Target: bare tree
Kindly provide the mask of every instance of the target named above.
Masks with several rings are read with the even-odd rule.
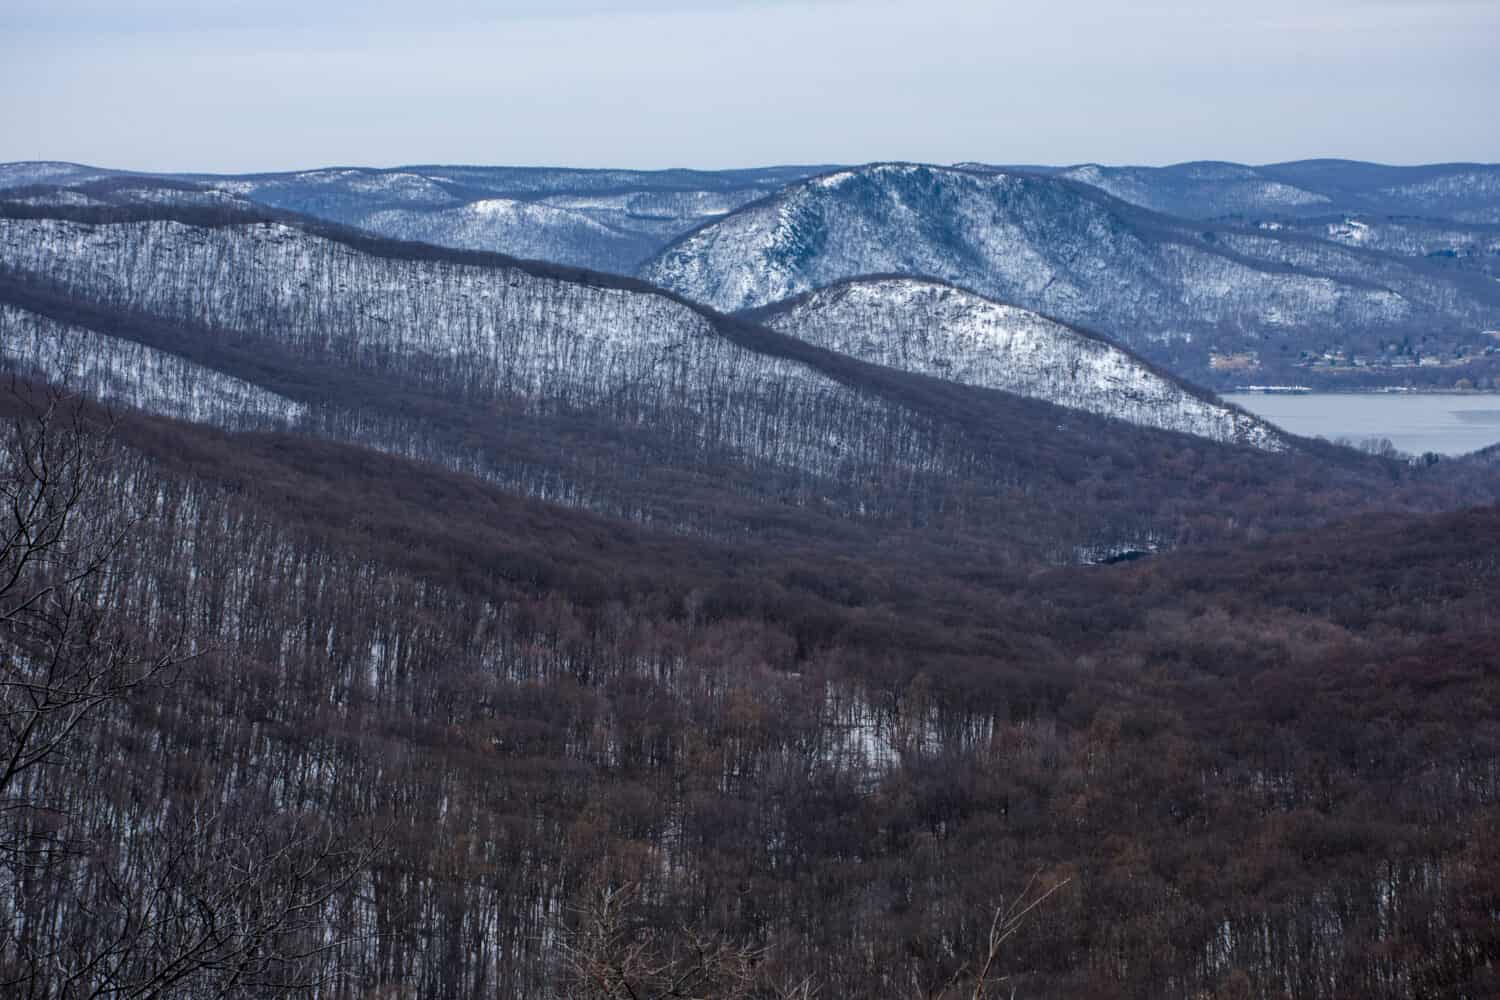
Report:
[[[729,941],[722,936],[684,928],[677,933],[663,933],[634,912],[640,895],[634,885],[601,888],[580,914],[580,926],[561,946],[567,982],[564,997],[597,1000],[686,1000],[693,998],[738,1000],[764,994],[757,993],[757,967],[765,951]]]
[[[79,777],[81,739],[113,709],[157,682],[170,685],[188,659],[176,643],[148,642],[116,606],[111,562],[140,518],[117,492],[116,451],[108,425],[93,425],[82,403],[12,384],[10,401],[20,413],[0,437],[0,991],[10,998],[283,996],[313,986],[328,970],[324,959],[339,942],[328,939],[326,908],[368,865],[374,846],[351,847],[336,831],[314,818],[226,809],[191,800],[173,803],[156,814],[122,814],[102,829],[86,827],[56,802],[56,789]]]
[[[1071,877],[1065,877],[1044,888],[1040,885],[1041,872],[1033,874],[1022,891],[1007,905],[1002,903],[994,908],[984,951],[977,959],[959,968],[941,990],[932,996],[931,1000],[943,1000],[965,996],[972,1000],[983,1000],[997,995],[1009,978],[997,975],[996,963],[1003,953],[1006,943],[1017,934],[1033,911],[1071,882]],[[1013,988],[1007,996],[1013,1000],[1016,994]]]
[[[31,810],[38,804],[25,790],[32,770],[62,761],[67,745],[79,728],[101,709],[180,661],[172,649],[146,651],[135,648],[95,586],[132,520],[108,490],[109,437],[88,429],[82,406],[50,391],[40,400],[13,384],[10,392],[26,412],[13,420],[0,442],[0,684],[0,801],[7,813]],[[12,864],[23,863],[30,846],[9,825],[0,837],[0,856]]]
[[[329,959],[341,942],[328,934],[330,906],[370,862],[367,850],[348,847],[336,832],[299,823],[263,822],[246,831],[225,831],[223,817],[192,816],[175,823],[144,844],[144,857],[130,865],[84,866],[76,909],[92,930],[75,941],[63,934],[50,953],[28,955],[7,986],[21,995],[38,997],[219,998],[282,996],[308,992],[332,975]]]

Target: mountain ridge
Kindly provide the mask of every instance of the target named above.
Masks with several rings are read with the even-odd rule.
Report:
[[[693,311],[718,327],[728,338],[756,350],[799,360],[839,377],[848,356],[841,352],[824,350],[795,337],[772,333],[751,315],[736,317],[718,312],[672,290],[634,278],[490,252],[456,249],[418,242],[396,241],[373,236],[363,231],[289,213],[234,206],[129,205],[105,208],[70,206],[34,206],[0,203],[0,219],[63,219],[88,225],[110,225],[160,221],[215,227],[275,225],[291,227],[315,237],[336,242],[363,253],[394,260],[433,260],[490,269],[514,269],[539,278],[590,287],[656,296]],[[1119,349],[1118,345],[1099,334],[1044,317],[1076,335],[1089,338]],[[1212,394],[1175,376],[1169,376],[1182,391],[1213,401]]]
[[[754,308],[856,275],[889,272],[942,278],[984,295],[1101,331],[1197,382],[1211,379],[1210,354],[1258,350],[1306,340],[1333,328],[1374,352],[1396,332],[1436,333],[1457,345],[1475,339],[1500,315],[1500,290],[1478,276],[1447,270],[1428,262],[1340,246],[1313,236],[1190,223],[1141,208],[1074,181],[1035,174],[1005,174],[894,162],[836,171],[800,182],[681,236],[638,272],[646,279],[726,310]]]
[[[1182,513],[1204,503],[1197,477],[1236,476],[1278,493],[1315,466],[1328,487],[1367,493],[1385,473],[1352,451],[1296,440],[1292,458],[1136,425],[997,390],[871,364],[712,310],[627,278],[379,238],[313,221],[301,229],[236,209],[165,206],[94,209],[9,206],[0,211],[0,256],[8,270],[0,299],[61,322],[128,339],[255,384],[304,408],[296,432],[374,447],[472,474],[527,495],[636,520],[714,534],[740,532],[777,501],[896,524],[963,523],[1025,551],[1060,559],[1172,537]],[[1128,492],[1099,487],[1058,503],[1078,482],[1123,475],[1138,484]],[[1175,498],[1150,505],[1135,493]],[[1202,454],[1183,471],[1182,454]]]
[[[1147,426],[1178,430],[1189,427],[1202,436],[1275,450],[1287,447],[1279,435],[1257,418],[1155,366],[1103,336],[1024,309],[971,293],[950,283],[897,275],[852,278],[745,314],[746,318],[842,353],[923,374],[1014,393]]]
[[[1062,166],[1002,166],[973,162],[964,166],[995,171],[1022,170],[1066,177],[1095,185],[1118,197],[1161,212],[1206,220],[1244,214],[1256,219],[1289,219],[1320,212],[1404,214],[1477,223],[1500,223],[1500,164],[1461,161],[1407,165],[1395,165],[1344,159],[1310,159],[1253,165],[1228,161],[1198,160],[1160,166],[1084,163]]]

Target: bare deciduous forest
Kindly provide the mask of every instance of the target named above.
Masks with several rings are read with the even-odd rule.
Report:
[[[625,282],[286,226],[263,248],[260,223],[176,214],[44,219],[85,250],[53,260],[22,239],[7,245],[0,299],[12,378],[0,403],[0,979],[7,997],[585,998],[590,997],[1483,997],[1500,989],[1499,516],[1493,467],[1475,462],[1408,463],[1309,441],[1272,454],[855,362]],[[132,409],[151,378],[189,380],[185,363],[222,375],[190,409]],[[110,364],[69,369],[79,395],[43,383],[79,330]],[[298,263],[300,280],[262,267],[265,252]]]
[[[1482,995],[1495,985],[1497,868],[1494,600],[1500,565],[1485,544],[1500,528],[1491,510],[1416,519],[1385,515],[1245,548],[1207,548],[1133,565],[1011,574],[915,558],[851,560],[832,544],[798,553],[670,537],[500,493],[439,470],[342,446],[124,419],[106,435],[55,410],[45,430],[22,411],[6,456],[45,453],[46,470],[9,476],[6,498],[42,499],[33,521],[8,523],[6,601],[5,977],[20,994],[267,995],[268,984],[296,983],[313,996],[596,995],[599,962],[666,995],[671,975],[729,977],[743,995],[959,995],[986,964],[992,921],[1026,893],[1061,887],[1005,940],[990,982],[1026,995]],[[329,505],[330,491],[363,498],[357,515]]]

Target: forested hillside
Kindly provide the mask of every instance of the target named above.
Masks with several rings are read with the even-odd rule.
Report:
[[[1229,216],[1285,220],[1336,213],[1391,215],[1466,223],[1491,224],[1500,222],[1500,168],[1494,164],[1452,163],[1398,166],[1347,160],[1309,160],[1256,166],[1214,161],[1187,162],[1163,167],[1122,166],[1094,164],[1049,168],[1017,168],[1049,173],[1094,186],[1114,196],[1152,210],[1189,218],[1214,219]],[[973,164],[976,169],[1005,169]]]
[[[0,189],[7,201],[38,207],[198,206],[280,219],[310,216],[380,236],[636,275],[721,309],[762,306],[840,281],[885,272],[954,282],[968,290],[1102,333],[1195,383],[1225,389],[1251,384],[1300,384],[1325,388],[1493,386],[1500,375],[1500,291],[1495,243],[1496,168],[1476,163],[1397,167],[1345,161],[1311,161],[1256,167],[1203,161],[1160,168],[881,164],[852,168],[777,167],[722,171],[466,167],[342,168],[255,175],[142,174],[60,163],[0,163]]]
[[[112,429],[86,412],[80,428],[29,391],[7,397],[8,495],[74,498],[61,558],[28,563],[9,520],[3,616],[9,721],[27,709],[14,684],[60,665],[92,672],[99,702],[76,728],[46,717],[59,742],[7,783],[0,972],[20,997],[174,981],[174,995],[277,996],[271,983],[320,984],[316,995],[599,996],[614,982],[660,997],[682,976],[712,996],[1197,996],[1484,996],[1496,986],[1497,733],[1487,713],[1496,696],[1494,510],[1419,519],[1386,516],[1246,547],[1193,550],[1135,565],[1046,572],[998,565],[982,544],[964,556],[864,533],[803,533],[799,544],[694,540],[521,498],[427,465],[285,433],[238,433],[120,414]],[[994,916],[1055,889],[988,958]],[[42,442],[59,463],[46,480],[30,473]]]
[[[1493,610],[1500,583],[1495,467],[1482,461],[1403,462],[1278,433],[1092,334],[934,282],[858,281],[754,316],[728,317],[636,280],[386,239],[233,204],[140,203],[6,203],[0,223],[0,796],[0,992],[18,997],[327,998],[868,997],[1481,997],[1496,989],[1500,762]]]
[[[1272,451],[1287,447],[1279,435],[1264,423],[1168,376],[1109,342],[1031,312],[996,302],[938,282],[906,278],[875,278],[842,283],[750,314],[750,318],[809,342],[879,364],[1048,401],[1072,409],[1108,415],[1148,427],[1185,430],[1216,441],[1246,443]]]
[[[13,370],[57,377],[66,335],[100,337],[91,367],[65,369],[98,396],[150,399],[164,394],[160,382],[202,369],[219,373],[205,396],[273,402],[304,431],[444,464],[522,493],[679,530],[737,534],[762,521],[764,505],[823,508],[841,517],[873,518],[901,530],[933,525],[985,535],[1013,552],[1066,561],[1095,552],[1173,543],[1180,537],[1271,531],[1315,521],[1320,496],[1339,497],[1339,510],[1431,503],[1420,473],[1305,442],[1278,459],[1107,419],[1142,419],[1142,401],[1121,399],[1091,413],[1012,395],[868,363],[705,310],[628,280],[377,240],[285,219],[259,220],[231,209],[14,207],[0,223],[6,317],[23,336],[7,337],[4,353]],[[1243,415],[1233,433],[1221,434],[1165,403],[1148,424],[1230,440],[1281,440]],[[1188,390],[1171,390],[1193,408],[1205,404]],[[1410,485],[1391,499],[1391,476]],[[1476,483],[1463,495],[1490,495]]]
[[[811,178],[684,236],[641,269],[644,278],[727,311],[758,307],[851,278],[884,273],[940,278],[996,299],[1101,332],[1197,382],[1215,377],[1214,356],[1242,354],[1267,371],[1289,368],[1334,342],[1347,352],[1379,357],[1394,339],[1422,337],[1429,352],[1480,351],[1487,342],[1483,331],[1500,324],[1500,288],[1484,276],[1434,260],[1378,254],[1284,231],[1197,223],[1154,214],[1073,181],[1034,174],[940,168],[914,164],[878,164]]]

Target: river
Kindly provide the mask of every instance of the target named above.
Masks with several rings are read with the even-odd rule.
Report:
[[[1500,394],[1381,393],[1229,393],[1221,397],[1294,434],[1338,440],[1343,437],[1357,443],[1372,439],[1388,438],[1398,450],[1413,454],[1432,452],[1447,455],[1463,454],[1500,442]]]

